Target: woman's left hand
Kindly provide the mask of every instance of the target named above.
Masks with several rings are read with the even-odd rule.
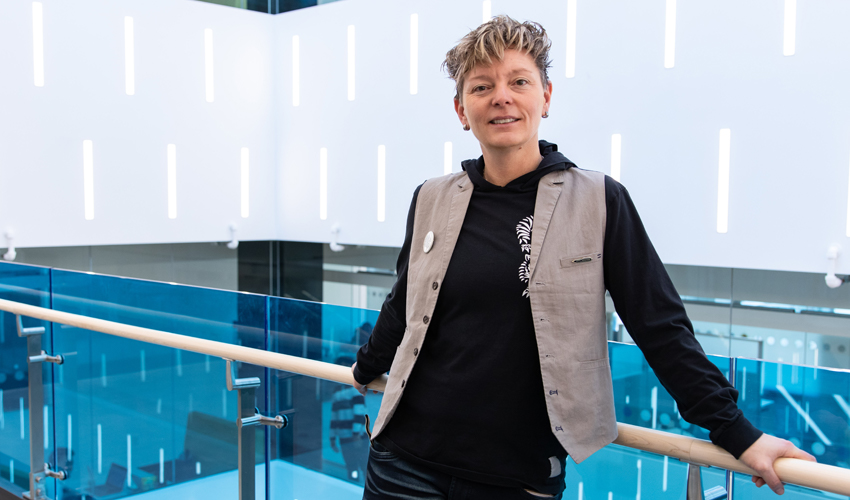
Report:
[[[764,433],[740,457],[740,461],[760,474],[752,476],[752,480],[758,488],[766,484],[778,495],[784,494],[784,487],[773,467],[774,461],[780,457],[795,458],[815,462],[815,457],[806,452],[799,449],[790,442]]]

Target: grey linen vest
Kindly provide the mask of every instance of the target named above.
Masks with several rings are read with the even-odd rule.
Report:
[[[539,180],[531,239],[529,292],[550,427],[561,444],[577,463],[617,438],[611,375],[609,367],[605,318],[605,292],[602,259],[607,214],[603,174],[573,168],[550,173]],[[394,414],[423,343],[437,300],[441,284],[449,264],[473,190],[473,185],[464,172],[428,180],[421,187],[416,205],[413,236],[409,260],[406,311],[407,328],[394,358],[382,404],[374,429],[373,438],[380,434]],[[429,232],[434,232],[433,244],[426,253],[424,243]]]

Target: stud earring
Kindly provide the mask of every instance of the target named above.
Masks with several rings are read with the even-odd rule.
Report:
[[[543,112],[542,118],[544,118],[544,119],[549,117],[548,111],[544,111],[544,114]]]
[[[465,131],[469,131],[470,130],[470,126],[468,124],[464,124],[463,126],[463,130]]]

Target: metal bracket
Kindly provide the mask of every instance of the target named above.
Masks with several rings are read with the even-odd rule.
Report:
[[[19,337],[25,337],[44,334],[46,330],[44,326],[24,328],[22,323],[22,319],[21,315],[16,315],[16,319],[17,331]]]
[[[260,379],[257,377],[253,377],[237,379],[236,377],[235,368],[233,360],[224,358],[226,365],[227,377],[226,382],[228,391],[260,387],[261,383]]]
[[[31,487],[30,491],[27,491],[22,494],[22,498],[26,500],[47,500],[45,492],[45,486],[43,482],[45,478],[45,473],[43,472],[30,473],[31,479],[30,483]],[[32,493],[34,489],[34,496]]]
[[[46,463],[44,465],[44,474],[49,477],[60,480],[67,480],[69,476],[66,470],[58,470],[54,471],[50,469],[50,465]]]
[[[60,355],[53,356],[47,354],[43,349],[40,355],[30,356],[28,358],[29,363],[47,362],[54,363],[60,365],[64,363],[64,356]]]
[[[263,415],[259,413],[259,409],[255,407],[255,414],[251,417],[241,418],[236,422],[239,428],[255,425],[261,425],[272,426],[278,429],[285,428],[288,424],[288,418],[283,415],[278,415],[272,418]]]

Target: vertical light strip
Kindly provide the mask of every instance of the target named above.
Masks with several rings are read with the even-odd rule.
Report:
[[[492,11],[491,0],[483,0],[482,5],[482,23],[488,22],[492,17]]]
[[[847,222],[846,233],[847,237],[850,237],[850,180],[848,183],[848,197],[847,218]]]
[[[98,474],[102,474],[102,424],[97,424],[97,470]]]
[[[613,134],[611,140],[611,177],[619,183],[621,174],[621,134]]]
[[[327,211],[328,199],[327,194],[328,182],[327,159],[327,148],[320,148],[320,191],[319,195],[320,211],[320,220],[327,220]]]
[[[352,102],[355,98],[355,25],[348,25],[347,46],[348,55],[347,60],[347,78],[348,100]]]
[[[292,105],[295,107],[299,106],[300,102],[300,39],[298,35],[294,35],[292,39]]]
[[[205,77],[206,101],[210,103],[214,101],[214,87],[213,44],[213,34],[211,29],[208,28],[204,30],[205,52]]]
[[[241,150],[241,163],[240,167],[241,177],[241,218],[249,218],[249,149],[244,146]]]
[[[410,94],[415,96],[418,92],[418,20],[418,14],[412,14],[410,20]]]
[[[43,6],[41,2],[33,2],[32,6],[33,22],[33,51],[34,73],[34,83],[36,87],[44,87],[44,48],[43,25]]]
[[[785,0],[784,29],[784,41],[783,54],[786,56],[791,56],[795,54],[796,36],[796,0]]]
[[[642,472],[642,460],[638,459],[636,464],[638,472],[637,473],[637,487],[636,500],[641,500],[641,494]]]
[[[132,96],[135,92],[134,48],[134,23],[132,17],[127,16],[124,23],[125,29],[125,88],[126,94]]]
[[[94,216],[93,185],[93,144],[91,140],[83,140],[84,184],[84,211],[86,220],[93,220]]]
[[[164,449],[160,447],[159,452],[159,484],[164,484]]]
[[[571,78],[575,77],[576,56],[576,22],[577,0],[567,0],[567,44],[566,77]]]
[[[131,474],[132,468],[132,441],[131,436],[129,433],[127,436],[127,479],[126,479],[128,487],[132,487],[132,472]]]
[[[452,173],[453,164],[452,157],[452,142],[445,142],[444,147],[444,174],[448,175]],[[850,227],[850,223],[848,223],[848,227]]]
[[[378,167],[377,190],[377,218],[378,222],[385,222],[386,204],[386,151],[384,145],[378,145]]]
[[[72,414],[69,413],[67,416],[67,451],[68,457],[73,457],[73,435]]]
[[[176,219],[177,215],[177,207],[176,205],[177,199],[176,152],[176,144],[169,144],[167,147],[167,183],[168,217],[171,219]]]
[[[730,129],[720,129],[720,136],[719,159],[718,184],[717,228],[717,233],[727,233],[728,229],[729,193],[729,180],[730,166],[731,144],[731,134]]]
[[[676,0],[666,0],[665,40],[665,48],[664,67],[668,69],[674,67],[675,59],[676,16]]]

